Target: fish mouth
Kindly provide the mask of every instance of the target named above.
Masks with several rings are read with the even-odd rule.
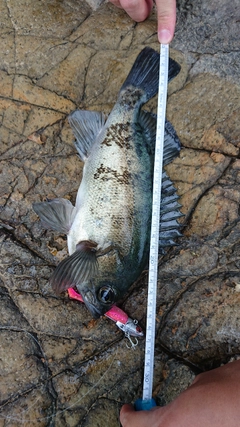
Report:
[[[90,312],[95,320],[99,318],[105,314],[105,312],[109,310],[109,308],[104,309],[104,308],[99,306],[99,304],[94,304],[95,300],[95,298],[91,291],[86,291],[88,292],[81,292],[82,297],[85,304],[87,308]]]

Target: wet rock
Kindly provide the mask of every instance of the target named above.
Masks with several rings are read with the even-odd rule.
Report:
[[[74,108],[74,104],[61,97],[54,95],[53,91],[48,91],[38,87],[32,84],[30,80],[26,77],[22,76],[17,76],[14,81],[13,88],[13,95],[14,99],[25,102],[30,104],[40,106],[52,110],[54,110],[65,113]]]
[[[183,148],[180,153],[179,158],[175,159],[171,164],[166,167],[167,171],[172,178],[178,190],[178,193],[181,197],[180,201],[182,204],[182,212],[186,215],[185,222],[188,218],[192,213],[198,202],[208,189],[214,185],[226,169],[231,160],[229,157],[213,152],[210,154],[205,151],[198,151],[189,149],[187,150]]]
[[[238,2],[235,0],[230,4],[224,1],[220,3],[215,0],[210,3],[206,0],[202,1],[199,0],[193,3],[179,0],[178,3],[178,9],[179,11],[176,32],[176,36],[173,42],[175,48],[191,52],[196,52],[204,54],[214,54],[219,51],[226,52],[234,52],[238,50],[237,43],[237,29],[239,14]]]
[[[131,46],[126,46],[126,37],[130,36],[130,40],[132,40],[132,32],[136,24],[120,9],[117,14],[115,7],[111,4],[103,4],[101,8],[80,26],[70,35],[69,40],[83,46],[90,47],[95,50],[95,54],[99,50],[118,50],[121,43],[124,43],[126,49]]]
[[[183,145],[192,148],[201,149],[206,149],[207,144],[203,137],[205,132],[214,125],[219,126],[224,120],[229,120],[235,110],[239,109],[239,98],[240,91],[238,86],[216,77],[213,78],[210,74],[199,74],[193,81],[189,81],[184,89],[170,97],[168,106],[169,110],[168,114],[169,120],[175,122],[175,127],[181,140]],[[231,143],[231,131],[235,134],[237,123],[233,128],[229,130],[227,147],[222,152],[220,146],[216,150],[227,154]],[[214,139],[210,144],[208,149],[212,149],[211,145],[215,143]]]
[[[38,364],[37,355],[34,354],[34,350],[33,348],[35,344],[34,339],[28,331],[25,335],[24,331],[11,329],[1,331],[1,359],[3,362],[1,369],[1,395],[2,403],[18,393],[20,389],[24,393],[33,388],[35,388],[41,375],[41,368]],[[5,357],[4,352],[9,356]]]
[[[24,425],[30,425],[36,427],[43,427],[47,425],[55,418],[53,414],[55,413],[54,404],[54,396],[51,395],[51,393],[47,392],[45,388],[40,385],[38,389],[29,390],[25,393],[20,394],[14,399],[7,401],[2,410],[1,413],[2,420],[4,424],[0,424],[9,427],[16,427],[20,424]]]
[[[1,96],[8,98],[9,98],[13,95],[12,94],[13,76],[8,75],[8,74],[6,71],[0,70],[0,80]]]
[[[51,91],[55,91],[59,96],[67,98],[78,103],[84,98],[85,84],[86,74],[92,57],[96,53],[91,48],[80,45],[81,46],[76,45],[62,62],[54,67],[38,81],[38,85]],[[69,112],[74,109],[73,104],[72,107],[68,109]]]
[[[235,289],[234,283],[231,278],[232,272],[229,272],[230,278],[226,280],[226,274],[217,273],[208,275],[204,278],[199,278],[189,285],[174,308],[168,314],[168,319],[159,334],[159,338],[169,350],[196,364],[205,365],[209,368],[218,361],[226,361],[227,358],[235,354],[239,354],[239,294]],[[234,273],[238,276],[236,269]]]
[[[194,381],[195,375],[192,369],[188,366],[184,364],[173,359],[169,359],[164,365],[162,369],[163,380],[159,387],[160,389],[156,397],[157,404],[161,406],[165,406],[176,398],[179,394],[179,383],[182,390],[186,389]]]
[[[209,73],[225,79],[228,81],[234,82],[238,85],[238,66],[237,66],[239,59],[239,51],[232,52],[218,52],[213,55],[212,54],[202,55],[194,64],[190,72],[190,76],[194,76],[200,73]],[[221,66],[218,65],[221,64]]]
[[[162,274],[165,277],[169,275],[179,277],[193,276],[197,276],[204,275],[215,268],[217,265],[218,257],[218,253],[214,248],[209,245],[200,245],[193,248],[193,244],[192,247],[184,250],[180,252],[179,256],[169,260],[165,265],[161,266],[160,278]]]
[[[14,1],[10,0],[8,4],[8,13],[4,16],[9,19],[13,28],[18,34],[28,36],[37,36],[45,38],[53,36],[60,40],[68,35],[79,25],[84,21],[89,14],[91,10],[85,1],[81,4],[71,1],[68,3],[64,3],[56,1],[40,2],[36,4],[33,0],[28,1],[27,4],[24,0],[20,0],[17,6]]]

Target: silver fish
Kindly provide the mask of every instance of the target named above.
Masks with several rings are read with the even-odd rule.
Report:
[[[81,294],[87,307],[95,318],[107,312],[126,292],[131,285],[139,276],[147,264],[149,252],[154,152],[156,133],[156,116],[141,110],[142,106],[158,92],[159,66],[159,54],[147,46],[139,54],[129,74],[120,90],[117,101],[105,123],[103,113],[88,111],[75,111],[68,118],[76,139],[75,145],[80,157],[84,162],[83,177],[78,191],[75,208],[68,200],[60,199],[34,204],[33,208],[41,219],[44,226],[67,234],[69,256],[58,265],[50,281],[54,290],[58,293],[75,286]],[[160,248],[174,244],[174,238],[180,236],[178,218],[182,215],[179,209],[178,197],[170,179],[164,171],[162,185],[160,240]],[[178,155],[180,150],[180,142],[171,124],[166,122],[163,160],[165,165]],[[179,73],[181,67],[174,60],[169,59],[169,81]]]

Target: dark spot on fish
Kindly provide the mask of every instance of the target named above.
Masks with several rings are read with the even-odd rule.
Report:
[[[125,123],[119,123],[113,124],[108,128],[105,139],[102,141],[102,145],[111,146],[115,143],[116,144],[121,148],[130,149],[131,149],[131,143],[133,131],[133,130],[129,121]]]
[[[107,135],[103,141],[102,141],[101,145],[112,146],[112,140],[110,139],[108,133]]]
[[[103,181],[106,181],[110,179],[116,179],[117,183],[122,184],[129,184],[131,179],[131,173],[126,169],[125,168],[121,174],[120,172],[116,170],[109,167],[105,167],[103,166],[105,165],[101,164],[94,174],[94,179],[99,179]]]
[[[129,110],[137,107],[140,100],[141,100],[144,93],[142,89],[138,88],[135,88],[131,86],[130,86],[125,90],[121,91],[118,101],[120,105],[124,105],[125,108]]]
[[[111,214],[111,225],[113,229],[117,230],[121,229],[125,229],[126,231],[131,229],[133,224],[134,218],[133,206],[130,204],[128,208],[128,215],[114,214]],[[122,257],[123,254],[121,254],[121,248],[119,248],[118,252],[120,257]]]
[[[130,182],[131,174],[126,168],[123,172],[122,176],[121,177],[120,181],[122,181],[122,183],[127,184],[131,183]],[[119,177],[120,179],[120,174]]]
[[[111,215],[111,222],[114,227],[119,228],[124,226],[125,218],[122,217],[118,215]]]
[[[102,163],[98,169],[97,167],[97,170],[94,174],[94,179],[98,179],[100,176],[102,174],[106,172],[106,170],[103,165]]]

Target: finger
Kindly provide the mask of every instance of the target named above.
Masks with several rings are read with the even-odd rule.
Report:
[[[176,0],[156,0],[158,20],[158,38],[160,43],[168,44],[173,39],[176,21]]]
[[[153,6],[153,1],[151,0],[120,0],[120,2],[121,6],[134,21],[139,22],[143,21],[147,18],[151,11]]]
[[[158,411],[161,411],[161,408],[157,407],[154,408],[149,411],[141,411],[137,412],[135,411],[133,406],[132,405],[124,404],[120,412],[120,421],[122,425],[122,427],[141,427],[152,426],[156,425],[157,420],[159,420],[159,416]]]

